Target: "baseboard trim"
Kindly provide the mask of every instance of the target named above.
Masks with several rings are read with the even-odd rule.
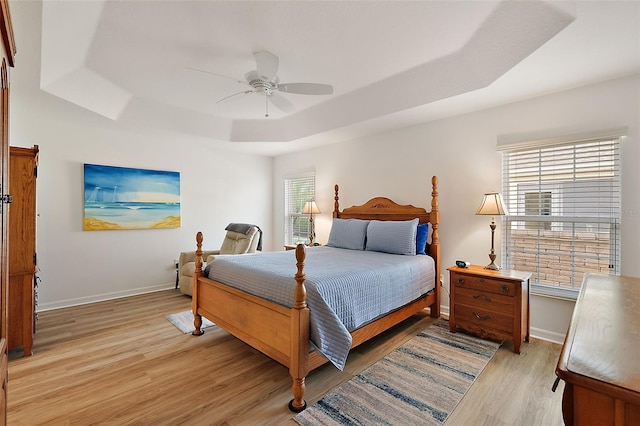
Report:
[[[122,291],[89,296],[85,297],[62,300],[49,303],[38,303],[37,311],[42,312],[76,306],[100,302],[109,300],[118,299],[143,294],[166,290],[175,288],[175,282],[165,283],[153,286],[145,287]]]
[[[563,334],[542,329],[532,327],[530,330],[530,335],[534,338],[551,342],[559,344],[563,344],[565,339],[566,334]]]
[[[449,307],[447,306],[443,306],[441,305],[440,313],[442,318],[446,320],[449,320]]]

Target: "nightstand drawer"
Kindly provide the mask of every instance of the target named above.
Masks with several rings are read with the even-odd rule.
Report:
[[[481,277],[470,275],[464,275],[451,272],[451,279],[455,281],[455,286],[458,288],[466,288],[478,290],[491,293],[515,297],[516,291],[515,286],[513,282],[505,281],[489,278]]]
[[[491,330],[497,330],[509,334],[513,333],[513,325],[514,323],[512,315],[491,311],[477,307],[456,304],[455,309],[456,321],[457,325],[464,329],[466,324],[472,325],[469,331],[476,331],[476,329]]]
[[[465,305],[475,307],[486,310],[499,312],[507,314],[513,314],[514,308],[514,302],[512,297],[478,290],[471,288],[463,288],[455,287],[455,304]]]

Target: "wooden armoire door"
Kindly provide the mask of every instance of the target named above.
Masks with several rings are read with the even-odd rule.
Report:
[[[0,0],[0,44],[2,52],[0,75],[1,80],[0,109],[0,222],[0,346],[0,426],[7,423],[7,392],[8,370],[7,340],[8,330],[8,243],[8,203],[12,200],[7,192],[9,188],[8,176],[9,162],[9,133],[8,129],[9,119],[9,67],[14,67],[14,56],[16,52],[8,0]]]
[[[7,192],[9,187],[8,182],[9,155],[8,140],[8,72],[6,60],[3,56],[0,74],[1,82],[0,117],[2,117],[0,124],[0,212],[1,218],[0,257],[1,263],[0,286],[0,379],[1,386],[0,391],[0,425],[7,425],[7,396],[8,374],[8,251],[8,205],[12,198]]]
[[[39,149],[37,145],[32,148],[15,147],[11,145],[9,155],[10,159],[9,164],[10,193],[12,197],[10,208],[8,234],[10,243],[9,248],[9,277],[7,298],[8,302],[8,315],[7,319],[8,327],[7,343],[9,351],[19,346],[23,348],[23,357],[32,355],[33,335],[35,331],[35,294],[34,283],[37,265],[36,258],[36,187],[38,156]]]

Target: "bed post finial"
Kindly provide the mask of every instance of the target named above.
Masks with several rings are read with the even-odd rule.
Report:
[[[304,244],[298,244],[295,249],[297,271],[295,275],[295,279],[297,283],[294,294],[294,303],[293,308],[302,309],[307,307],[306,300],[306,290],[304,283],[306,276],[304,272],[304,263],[306,256],[306,250]]]
[[[438,180],[437,176],[433,176],[432,179],[431,207],[430,220],[432,222],[434,230],[434,235],[433,239],[436,240],[438,239],[437,233],[438,225],[440,221],[439,211],[438,190]]]
[[[196,236],[196,240],[197,246],[195,254],[196,255],[195,264],[195,271],[198,272],[202,272],[202,266],[203,262],[202,257],[202,248],[203,236],[202,232],[197,232]]]
[[[334,189],[335,193],[334,200],[334,209],[333,216],[334,218],[338,217],[339,209],[339,188],[338,184],[335,184]]]
[[[203,263],[202,258],[202,248],[203,236],[202,232],[197,232],[196,237],[196,242],[197,246],[195,254],[196,257],[195,262],[195,270],[193,275],[192,300],[192,309],[194,320],[194,330],[191,335],[197,336],[202,335],[205,331],[201,328],[202,324],[202,316],[197,312],[198,300],[198,279],[203,275],[202,268]]]
[[[432,211],[439,211],[438,192],[438,180],[437,176],[433,176],[431,181],[432,183],[432,199],[431,203]]]
[[[436,301],[434,305],[430,310],[430,316],[436,318],[440,317],[440,280],[441,262],[439,236],[439,227],[440,219],[438,195],[438,180],[437,176],[433,176],[431,182],[432,184],[430,221],[432,225],[432,240],[430,248],[430,254],[433,258],[435,262],[436,276]]]

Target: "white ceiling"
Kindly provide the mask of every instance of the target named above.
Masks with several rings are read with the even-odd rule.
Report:
[[[332,142],[493,106],[556,91],[640,72],[640,1],[600,1],[240,1],[69,1],[45,0],[42,11],[41,89],[109,118],[123,123],[210,138],[213,143],[232,142],[237,149],[271,155]],[[257,94],[239,95],[218,104],[219,99],[248,88],[234,80],[190,70],[196,68],[243,80],[245,73],[256,68],[253,53],[265,49],[280,57],[279,81],[324,83],[334,85],[334,94],[318,96],[283,94],[297,109],[288,115],[271,105],[265,119],[265,97]]]

